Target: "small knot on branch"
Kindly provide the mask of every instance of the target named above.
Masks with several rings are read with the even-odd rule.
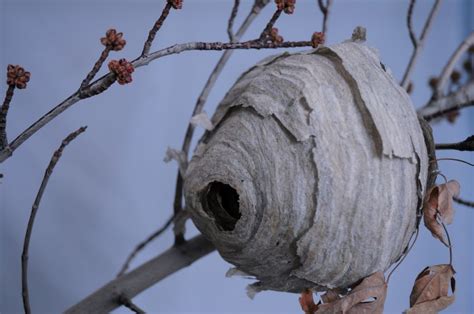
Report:
[[[434,91],[436,90],[439,80],[437,77],[431,77],[428,82],[429,87]]]
[[[287,14],[292,14],[294,13],[296,0],[275,0],[276,5],[278,10],[282,11]]]
[[[471,73],[473,68],[472,65],[471,61],[470,60],[466,60],[463,64],[463,68],[466,72],[470,74]]]
[[[171,8],[178,9],[182,9],[183,1],[184,0],[168,0],[168,3],[173,7]]]
[[[457,84],[459,81],[461,77],[461,73],[459,71],[455,70],[454,69],[450,76],[450,78],[452,82],[452,83]]]
[[[8,65],[7,70],[7,85],[12,86],[13,86],[19,89],[23,89],[27,87],[27,82],[29,82],[31,76],[30,72],[25,71],[21,66],[17,65]]]
[[[283,42],[284,40],[284,38],[280,35],[279,34],[278,28],[272,28],[269,34],[269,38],[272,43],[279,44]]]
[[[311,38],[311,43],[313,48],[317,48],[319,45],[324,44],[325,40],[325,34],[322,32],[314,32]]]
[[[468,53],[470,54],[474,54],[474,45],[471,45],[468,49]]]
[[[116,33],[118,32],[114,29],[110,29],[106,32],[106,36],[101,38],[100,40],[102,44],[108,48],[113,51],[119,51],[123,49],[126,44],[126,40],[122,38],[124,37],[122,32]]]
[[[130,75],[134,72],[134,68],[133,66],[130,62],[123,58],[119,60],[113,60],[109,62],[108,66],[110,71],[114,73],[116,75],[118,83],[122,85],[132,82],[132,75]]]

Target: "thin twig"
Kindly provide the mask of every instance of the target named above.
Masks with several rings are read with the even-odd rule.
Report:
[[[402,263],[409,253],[414,246],[417,240],[419,233],[419,227],[417,227],[415,232],[415,236],[413,242],[408,246],[406,251],[404,252],[402,257],[399,261],[390,272],[388,276],[387,277],[387,285],[392,275],[395,271]],[[413,238],[413,235],[412,236]]]
[[[139,57],[131,63],[136,68],[147,65],[151,62],[155,60],[163,57],[188,51],[216,51],[236,49],[266,49],[287,48],[312,47],[311,41],[290,41],[279,43],[268,42],[263,44],[253,40],[252,41],[233,43],[211,42],[193,42],[181,44],[177,44],[164,49],[159,50],[146,56]],[[30,137],[45,125],[61,113],[82,99],[100,94],[106,90],[115,82],[116,78],[114,73],[109,73],[90,84],[82,93],[76,92],[70,96],[35,122],[23,132],[12,142],[0,152],[0,162],[2,162],[11,156],[14,151]]]
[[[274,13],[264,29],[259,37],[258,41],[263,42],[264,42],[270,33],[275,23],[281,15],[281,14],[283,10],[281,9],[277,9]]]
[[[166,231],[173,221],[175,216],[173,214],[161,228],[156,231],[150,235],[143,241],[139,243],[129,255],[120,270],[116,277],[118,277],[122,276],[127,271],[129,267],[131,262],[140,251],[144,249],[147,245]]]
[[[434,98],[437,99],[442,96],[444,87],[449,80],[455,66],[460,59],[469,48],[470,46],[474,45],[474,32],[471,32],[463,41],[458,47],[450,58],[439,76],[435,91]]]
[[[107,58],[111,50],[111,46],[106,46],[102,52],[99,58],[96,62],[91,70],[81,84],[80,89],[81,90],[85,89],[89,84],[98,72]]]
[[[439,222],[442,226],[446,235],[448,243],[449,255],[449,265],[452,265],[453,255],[452,250],[452,246],[450,236],[446,226],[443,221],[442,215],[441,214],[438,209],[436,209],[437,215]]]
[[[430,29],[435,16],[440,6],[441,0],[435,0],[435,1],[427,19],[426,20],[423,29],[419,38],[416,42],[416,44],[407,67],[404,74],[400,85],[405,89],[407,89],[410,80],[409,80],[417,59],[421,52],[427,35]]]
[[[28,281],[28,263],[29,245],[31,237],[34,221],[44,192],[55,166],[60,158],[65,147],[79,135],[86,130],[86,127],[82,127],[67,136],[62,142],[58,149],[54,153],[46,170],[32,207],[26,231],[21,261],[22,261],[22,296],[25,313],[29,314],[31,311],[29,300]]]
[[[149,52],[153,41],[156,35],[156,34],[162,26],[168,15],[172,7],[172,5],[168,0],[160,16],[152,28],[149,32],[147,40],[145,42],[141,55],[142,57],[148,55]]]
[[[194,108],[192,114],[194,116],[202,112],[203,109],[209,95],[223,69],[233,52],[231,49],[224,52],[211,73],[197,100]],[[235,35],[235,40],[239,40],[244,34],[261,11],[268,3],[268,0],[263,1],[257,0],[254,5]],[[174,202],[173,203],[174,214],[176,215],[182,209],[183,187],[183,178],[178,170],[176,181]],[[190,147],[194,133],[195,125],[189,122],[182,145],[182,150],[187,158],[188,158]],[[178,245],[184,242],[184,235],[178,233],[175,237],[175,244]]]
[[[438,161],[455,161],[466,164],[472,167],[474,167],[474,164],[471,163],[464,160],[459,159],[455,158],[439,158],[435,160]]]
[[[137,314],[143,314],[147,313],[131,301],[131,299],[124,294],[120,294],[117,300],[120,305],[122,305],[126,307],[132,311]]]
[[[435,146],[437,150],[449,150],[470,151],[474,151],[474,135],[467,137],[464,141],[463,141],[455,143],[441,144],[436,144]]]
[[[10,104],[14,94],[15,85],[9,85],[6,91],[4,101],[0,110],[0,150],[3,150],[8,144],[8,140],[6,130],[7,120],[7,116],[9,109]]]
[[[417,0],[410,0],[409,9],[408,8],[407,19],[407,26],[409,33],[410,39],[413,45],[413,49],[416,49],[418,44],[418,40],[416,38],[413,27],[412,20],[414,8],[416,1]]]
[[[233,25],[238,12],[238,9],[240,4],[240,0],[234,0],[234,4],[232,9],[230,17],[229,16],[227,31],[230,43],[231,42],[235,42],[236,40],[233,31]]]
[[[326,4],[324,4],[324,0],[318,0],[318,4],[321,12],[323,15],[322,31],[325,35],[325,39],[327,40],[327,25],[330,12],[330,8],[332,4],[333,0],[326,0]]]
[[[170,275],[191,264],[195,261],[214,251],[214,246],[202,234],[195,237],[178,247],[173,247],[128,273],[111,281],[75,305],[65,311],[66,314],[76,313],[80,314],[85,313],[108,313],[116,309],[119,305],[116,298],[117,294],[126,293],[127,296],[131,298]]]
[[[470,207],[474,208],[474,203],[473,201],[469,201],[462,199],[458,197],[453,197],[453,200],[460,204]]]

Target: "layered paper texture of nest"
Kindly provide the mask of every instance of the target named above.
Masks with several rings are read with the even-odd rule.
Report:
[[[185,178],[185,199],[195,224],[216,246],[221,256],[239,270],[256,278],[254,290],[271,290],[300,292],[305,288],[322,289],[347,286],[377,271],[384,271],[400,257],[415,229],[417,211],[426,188],[428,160],[423,134],[410,98],[379,60],[376,53],[362,43],[348,41],[337,45],[295,54],[283,54],[265,59],[242,75],[221,102],[211,120],[214,128],[203,136],[188,167]]]

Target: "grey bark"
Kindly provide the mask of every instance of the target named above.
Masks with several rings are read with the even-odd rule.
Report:
[[[173,247],[165,252],[130,272],[108,283],[89,296],[65,311],[65,313],[108,313],[121,305],[119,298],[124,295],[131,299],[157,282],[181,269],[190,265],[195,261],[213,251],[214,249],[213,245],[200,234],[179,247]]]

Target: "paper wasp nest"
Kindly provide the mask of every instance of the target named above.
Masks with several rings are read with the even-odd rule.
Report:
[[[198,229],[214,243],[223,258],[259,281],[253,285],[254,289],[300,292],[305,288],[323,289],[347,286],[376,271],[384,271],[400,258],[415,228],[417,210],[426,187],[428,167],[428,156],[423,134],[410,98],[381,63],[375,52],[362,43],[349,41],[337,45],[301,53],[279,55],[264,60],[244,73],[223,99],[212,118],[214,129],[205,133],[188,167],[185,178],[185,192],[186,204]]]

